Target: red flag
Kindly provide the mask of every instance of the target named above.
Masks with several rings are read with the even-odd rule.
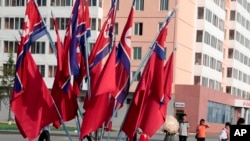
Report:
[[[148,84],[147,82],[149,78],[149,74],[150,75],[148,70],[149,68],[147,65],[144,70],[140,81],[136,89],[133,100],[129,107],[128,112],[124,120],[121,130],[124,131],[127,136],[131,139],[133,138],[136,131],[136,129],[137,129],[141,119],[141,114],[143,109],[144,103],[146,103],[147,98],[148,96],[146,90]]]
[[[86,63],[87,63],[85,58],[88,57],[86,51],[86,39],[90,37],[90,31],[89,16],[89,12],[88,1],[84,0],[81,0],[80,3],[78,11],[77,22],[77,33],[76,38],[78,38],[76,46],[77,48],[77,59],[79,70],[79,72],[77,76],[76,74],[74,78],[73,89],[74,93],[80,95],[81,86],[82,86],[84,79],[84,78],[86,75]]]
[[[96,95],[108,93],[112,93],[116,88],[115,75],[116,77],[115,64],[116,53],[116,49],[114,46],[110,55],[100,75],[98,82],[96,84],[97,87],[94,89],[93,93],[97,94]]]
[[[163,116],[161,112],[160,107],[167,104],[168,103],[163,103],[164,97],[164,60],[165,56],[164,47],[164,43],[166,39],[167,32],[166,27],[168,25],[164,25],[166,26],[161,30],[159,35],[154,45],[154,50],[148,62],[150,65],[150,69],[148,70],[152,73],[152,77],[151,80],[153,81],[148,81],[150,87],[147,88],[149,93],[148,95],[149,95],[147,103],[145,103],[145,108],[143,111],[140,127],[144,133],[151,137],[153,135],[154,135],[157,130],[161,127],[165,120],[165,116]]]
[[[133,24],[134,6],[134,0],[127,20],[127,21],[124,27],[123,32],[121,36],[120,41],[117,47],[116,52],[116,82],[117,88],[115,92],[111,93],[113,97],[112,99],[112,103],[109,104],[110,107],[108,112],[106,121],[105,122],[105,126],[109,128],[112,124],[112,123],[111,119],[114,113],[112,112],[117,111],[123,106],[123,103],[127,96],[129,91],[129,87],[130,83],[129,84],[130,78],[130,58],[131,54],[130,52],[131,44],[132,28]]]
[[[57,51],[57,69],[55,78],[52,89],[51,93],[57,107],[60,113],[63,120],[64,121],[68,121],[74,119],[77,113],[78,107],[77,100],[77,96],[74,94],[72,94],[72,88],[70,85],[70,90],[66,92],[62,89],[61,84],[62,81],[66,79],[64,75],[62,73],[62,69],[61,67],[63,55],[63,50],[62,46],[58,32],[57,24],[55,18],[53,17],[54,24],[57,37],[57,47],[56,45]],[[52,124],[57,128],[59,128],[61,124],[60,120],[57,121]]]
[[[174,52],[172,52],[164,68],[164,76],[165,80],[164,87],[164,103],[167,103],[162,105],[161,104],[161,109],[162,115],[164,118],[165,120],[166,118],[167,108],[169,100],[171,100],[172,89],[173,75],[173,66],[174,56]]]
[[[60,36],[58,30],[58,26],[55,18],[52,12],[52,19],[54,24],[57,40],[56,44],[57,54],[57,70],[61,71],[62,69],[63,52],[63,48],[62,43],[60,39]]]
[[[108,111],[109,97],[109,95],[107,94],[103,94],[101,95],[100,95],[93,97],[88,101],[88,105],[86,109],[85,108],[85,112],[82,123],[80,137],[81,138],[85,137],[85,136],[101,127],[105,120],[106,116],[105,116]]]
[[[23,58],[22,67],[19,69],[22,69],[22,74],[20,78],[23,84],[23,91],[19,94],[14,90],[12,95],[11,106],[13,113],[14,111],[16,121],[18,122],[19,126],[18,126],[21,132],[24,137],[28,137],[29,141],[35,138],[40,134],[41,129],[45,126],[59,119],[56,109],[49,91],[46,86],[40,73],[30,53],[26,53],[25,57]]]
[[[99,88],[94,92],[98,94],[105,92],[105,94],[104,94],[93,96],[90,99],[87,103],[88,103],[85,110],[85,115],[82,122],[81,135],[80,137],[82,138],[88,134],[100,128],[105,121],[107,116],[109,104],[109,92],[113,92],[116,87],[115,80],[115,52],[116,50],[114,46],[112,50],[112,51],[104,68],[100,77],[100,81],[98,82]]]
[[[110,11],[108,15],[108,17],[103,25],[99,35],[91,53],[89,57],[90,70],[91,84],[91,95],[98,95],[95,93],[96,89],[100,86],[97,84],[100,79],[101,74],[103,67],[102,65],[106,63],[108,61],[103,61],[108,55],[109,54],[112,42],[113,26],[114,28],[115,18],[115,4],[117,3],[113,3]]]
[[[116,92],[112,93],[112,95],[116,98],[118,103],[122,106],[123,103],[127,95],[129,90],[130,72],[130,68],[131,44],[132,29],[133,23],[134,7],[134,3],[133,3],[125,26],[122,33],[120,41],[117,48],[116,72],[117,70],[116,77],[116,81],[118,85],[118,88]]]
[[[114,2],[108,15],[108,17],[104,24],[91,53],[89,58],[91,82],[91,96],[86,99],[87,103],[84,103],[85,113],[82,123],[80,138],[82,138],[88,134],[100,128],[105,121],[108,110],[110,93],[114,91],[116,87],[115,82],[115,47],[113,47],[112,51],[109,56],[102,69],[102,62],[104,58],[108,56],[112,42],[112,38],[113,30],[115,15],[115,6],[116,2]]]
[[[140,127],[144,133],[148,135],[150,137],[155,133],[164,122],[164,119],[160,110],[160,107],[163,101],[164,95],[164,62],[165,56],[164,47],[164,43],[166,39],[167,31],[166,29],[167,23],[161,30],[157,38],[152,47],[153,51],[149,59],[143,72],[145,75],[147,72],[147,85],[145,85],[145,90],[143,93],[144,97],[145,95],[144,101],[140,106],[139,108],[136,108],[142,110],[139,112],[137,112],[137,116],[135,117],[139,117],[138,122],[136,122],[132,121],[134,115],[132,114],[131,118],[128,122],[127,124],[132,124],[132,128],[126,128],[128,129],[124,131],[130,138],[135,132],[136,128]],[[133,110],[133,104],[132,107],[128,111]],[[137,96],[137,92],[136,95],[134,96]]]
[[[23,25],[23,31],[20,44],[17,53],[16,70],[14,83],[14,87],[12,95],[11,104],[12,111],[14,112],[16,121],[21,134],[31,140],[35,138],[40,134],[40,130],[45,126],[49,124],[58,119],[58,117],[56,109],[49,91],[46,86],[40,73],[29,51],[31,43],[35,41],[47,33],[46,28],[39,13],[38,9],[33,0],[29,0],[27,4],[25,16],[25,22]]]

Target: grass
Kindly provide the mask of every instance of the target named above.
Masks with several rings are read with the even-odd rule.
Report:
[[[15,123],[13,123],[10,125],[7,123],[0,122],[0,130],[18,130],[18,129]],[[60,130],[60,131],[64,130],[63,127],[61,127],[58,129],[57,129],[52,126],[51,125],[51,130],[55,130],[53,131]],[[75,131],[76,129],[76,127],[67,127],[67,130],[70,131]]]

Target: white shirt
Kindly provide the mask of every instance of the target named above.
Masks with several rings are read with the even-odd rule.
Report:
[[[228,137],[227,138],[227,133],[225,128],[223,128],[220,134],[219,139],[227,139]]]

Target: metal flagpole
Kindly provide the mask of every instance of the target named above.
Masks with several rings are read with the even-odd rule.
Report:
[[[131,86],[137,77],[142,67],[147,62],[153,51],[153,46],[155,42],[155,41],[159,35],[161,30],[165,25],[169,23],[177,9],[177,5],[172,12],[171,10],[171,12],[170,15],[165,18],[164,22],[161,26],[161,27],[159,31],[156,35],[151,45],[143,59],[137,70],[130,83],[130,87]],[[116,140],[118,141],[118,138],[120,141],[121,135],[122,130],[121,132],[121,130],[124,124],[124,119],[123,122],[118,133],[118,136]],[[131,105],[132,104],[130,104],[126,114],[125,117],[126,118],[129,108],[130,110]],[[134,97],[133,95],[132,102],[134,98]]]

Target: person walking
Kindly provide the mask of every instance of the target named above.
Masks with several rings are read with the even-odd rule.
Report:
[[[225,126],[221,131],[219,138],[220,141],[228,141],[229,139],[230,132],[229,134],[230,130],[230,124],[231,126],[230,122],[226,122],[225,125]]]
[[[197,141],[205,141],[206,137],[206,129],[210,127],[209,126],[205,121],[206,120],[202,119],[201,118],[200,123],[197,127],[196,130],[196,137]]]
[[[189,127],[189,122],[187,120],[187,114],[183,114],[182,117],[182,118],[179,123],[179,141],[187,141],[188,133],[189,131],[188,130],[190,126]]]
[[[48,125],[43,128],[41,133],[38,139],[38,141],[45,141],[43,140],[47,141],[50,141],[50,131],[49,133],[50,129],[50,125]]]

